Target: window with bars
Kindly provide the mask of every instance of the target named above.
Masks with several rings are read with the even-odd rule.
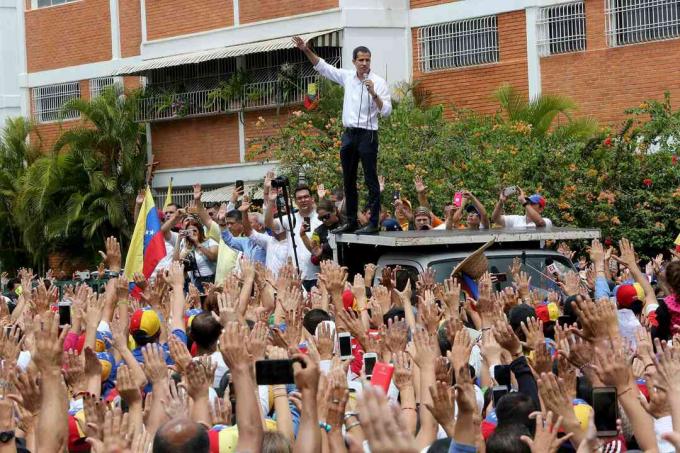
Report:
[[[118,88],[122,88],[122,82],[119,78],[115,77],[100,77],[102,78],[89,79],[89,85],[90,99],[94,98],[101,94],[104,89],[111,86],[115,86]]]
[[[586,28],[584,4],[581,0],[577,2],[562,4],[539,9],[537,22],[539,54],[542,56],[565,53],[583,51],[586,47]]]
[[[444,69],[478,65],[499,62],[498,30],[496,15],[427,26],[418,29],[419,64],[422,71],[427,72]]]
[[[63,106],[68,100],[80,98],[80,86],[79,82],[71,82],[67,83],[32,88],[33,109],[33,113],[36,120],[41,123],[61,120],[66,119],[74,119],[79,118],[79,113],[75,111],[64,111]]]
[[[613,47],[652,41],[671,39],[680,37],[680,0],[605,0],[607,25],[606,30],[609,45]]]
[[[76,1],[77,0],[38,0],[36,1],[38,2],[34,3],[34,7],[40,8],[45,7],[53,6],[65,3]]]

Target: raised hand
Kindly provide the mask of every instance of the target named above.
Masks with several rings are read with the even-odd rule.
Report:
[[[121,269],[121,265],[122,255],[120,245],[118,241],[115,237],[111,236],[106,239],[105,244],[105,252],[101,251],[97,252],[99,253],[110,270],[114,272],[119,272]]]
[[[570,433],[560,438],[557,437],[563,421],[563,416],[558,416],[556,421],[553,425],[553,413],[549,410],[545,416],[540,412],[536,414],[536,431],[533,439],[524,435],[519,438],[530,447],[532,453],[555,453],[561,445],[572,437],[574,433]],[[546,423],[544,425],[544,418]]]

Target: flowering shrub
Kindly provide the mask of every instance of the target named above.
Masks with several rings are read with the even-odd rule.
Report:
[[[444,119],[442,106],[421,107],[409,93],[395,103],[393,114],[380,123],[379,171],[386,179],[385,193],[397,190],[415,202],[416,197],[413,179],[417,174],[424,178],[435,213],[442,215],[443,206],[461,189],[471,190],[486,206],[490,213],[502,187],[519,184],[527,193],[539,192],[547,198],[546,215],[557,225],[601,228],[604,236],[616,239],[624,236],[652,250],[670,246],[680,228],[677,211],[680,206],[680,173],[676,156],[679,145],[673,137],[680,137],[680,111],[672,112],[668,94],[663,101],[649,101],[627,112],[630,118],[617,130],[601,128],[595,136],[586,140],[563,134],[535,136],[529,123],[505,120],[502,115],[483,115],[461,110],[454,111],[453,120]],[[341,186],[339,151],[342,128],[339,103],[335,100],[326,100],[334,107],[311,112],[297,112],[274,134],[256,142],[258,151],[280,161],[280,169],[295,181],[301,169],[314,188],[320,182],[328,188]],[[520,207],[511,203],[507,212],[521,212]],[[364,195],[363,178],[360,174],[359,185]],[[384,205],[392,198],[383,196]]]

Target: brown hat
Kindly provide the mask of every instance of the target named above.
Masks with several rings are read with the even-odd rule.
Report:
[[[455,267],[451,274],[452,277],[456,276],[462,273],[464,273],[476,280],[480,278],[488,269],[488,261],[483,252],[490,247],[496,240],[492,239],[463,260],[462,262]]]

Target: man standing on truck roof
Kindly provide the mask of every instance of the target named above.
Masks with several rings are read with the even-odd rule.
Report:
[[[367,47],[359,46],[353,50],[353,58],[354,70],[339,69],[327,63],[310,49],[303,39],[297,36],[293,38],[294,44],[305,54],[317,72],[326,78],[344,87],[343,118],[344,132],[342,138],[340,152],[345,193],[346,220],[344,224],[332,231],[333,234],[355,232],[359,234],[379,232],[380,206],[380,194],[377,170],[378,136],[378,114],[386,118],[392,111],[391,99],[386,81],[370,70],[371,52]],[[363,168],[365,183],[368,190],[368,203],[371,214],[369,223],[360,229],[357,221],[358,195],[356,180],[359,160]]]
[[[525,211],[525,215],[503,215],[505,201],[507,200],[507,196],[501,191],[498,202],[495,207],[492,216],[492,222],[502,227],[513,229],[544,227],[552,227],[552,223],[550,219],[542,217],[541,215],[545,208],[546,202],[544,197],[539,194],[535,194],[527,197],[522,189],[518,187],[518,200],[524,207]]]

